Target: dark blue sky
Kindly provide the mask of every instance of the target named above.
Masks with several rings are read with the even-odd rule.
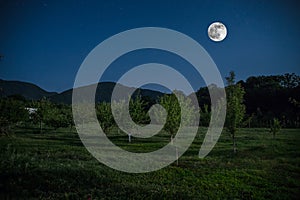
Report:
[[[283,1],[255,0],[249,1],[237,0],[219,1],[165,0],[137,1],[125,0],[93,1],[52,1],[9,0],[0,2],[0,17],[1,21],[0,38],[0,54],[5,56],[0,62],[0,78],[7,80],[18,80],[34,83],[47,90],[60,92],[72,87],[76,73],[87,54],[102,41],[115,34],[132,28],[153,26],[173,29],[181,32],[193,38],[203,46],[215,61],[223,77],[224,77],[232,70],[236,71],[237,79],[244,79],[253,75],[262,75],[292,73],[300,74],[300,22],[299,2],[287,0]],[[163,58],[164,53],[156,52],[145,52],[144,58],[140,51],[136,56],[138,62],[124,58],[124,63],[119,61],[118,65],[133,66],[137,63],[150,61],[154,58],[164,63],[181,65],[183,73],[185,71],[184,62],[175,60],[170,55]],[[207,35],[207,28],[213,21],[221,21],[227,26],[228,34],[224,41],[217,43],[210,40]],[[110,70],[106,77],[107,80],[115,80],[121,72],[117,67]],[[199,87],[203,86],[199,81]]]

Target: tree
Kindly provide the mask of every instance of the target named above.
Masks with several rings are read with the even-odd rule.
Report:
[[[66,125],[70,127],[70,131],[71,131],[73,126],[74,126],[74,122],[72,113],[72,109],[71,106],[67,105],[64,105],[63,109],[62,107],[62,112],[65,117],[65,123],[68,124]]]
[[[28,113],[26,109],[25,110],[25,105],[22,101],[9,98],[5,98],[7,99],[1,99],[0,104],[0,108],[1,112],[0,116],[7,118],[7,119],[11,124],[15,124],[19,122],[24,121],[28,118]]]
[[[67,127],[70,125],[66,114],[63,109],[62,106],[55,105],[51,104],[49,104],[49,106],[47,110],[45,110],[44,117],[45,124],[49,126],[54,128],[56,130],[61,127]]]
[[[114,120],[113,116],[111,112],[111,104],[109,103],[104,102],[96,105],[96,109],[97,117],[99,121],[100,125],[104,132],[105,133],[107,134],[109,130],[114,124]]]
[[[172,91],[174,92],[170,95],[166,94],[160,98],[159,103],[162,107],[163,106],[167,113],[166,121],[164,125],[164,130],[168,133],[170,134],[170,138],[171,144],[174,144],[174,137],[180,125],[184,126],[185,127],[194,125],[198,125],[199,121],[195,122],[196,110],[193,105],[191,99],[187,97],[181,92],[177,91]],[[154,115],[156,115],[156,119],[163,119],[165,115],[165,111],[157,109],[154,110]],[[175,146],[175,152],[177,160],[177,166],[178,164],[178,148],[179,147]]]
[[[226,89],[227,101],[227,109],[226,122],[226,126],[228,130],[231,135],[233,142],[233,150],[235,154],[236,152],[236,133],[238,128],[241,124],[243,120],[245,112],[245,106],[243,103],[243,97],[245,93],[243,88],[242,88],[240,84],[235,84],[235,75],[233,71],[231,71],[229,77],[226,77],[227,83],[228,85]]]
[[[0,134],[2,135],[9,136],[10,132],[11,134],[10,124],[11,123],[7,120],[8,119],[2,116],[0,116]]]
[[[11,132],[11,127],[19,123],[19,122],[23,122],[27,120],[29,117],[29,115],[26,109],[25,110],[25,105],[23,101],[18,100],[11,98],[2,98],[4,99],[0,99],[0,111],[1,109],[0,116],[0,134],[9,135],[12,131]]]
[[[278,134],[281,128],[280,121],[276,118],[274,118],[273,121],[272,125],[271,123],[270,131],[273,135],[273,139],[275,139],[275,134],[276,136],[277,132]]]
[[[269,127],[271,121],[275,118],[280,119],[282,126],[291,127],[299,127],[299,115],[300,107],[295,107],[290,103],[290,99],[300,99],[300,76],[293,73],[291,74],[277,75],[265,76],[249,77],[246,82],[240,81],[241,85],[245,90],[245,96],[244,96],[247,114],[249,117],[252,113],[256,113],[258,108],[263,115],[257,114],[254,116],[252,126],[265,127]]]
[[[150,117],[149,116],[145,110],[146,106],[147,108],[147,103],[142,99],[140,94],[138,94],[135,98],[135,99],[132,98],[130,99],[129,108],[130,115],[133,121],[138,124],[145,124],[149,122],[150,121]]]
[[[289,102],[296,108],[300,108],[300,102],[293,98],[289,97]]]
[[[32,114],[32,117],[33,123],[38,124],[39,124],[40,129],[40,133],[42,133],[43,127],[43,123],[45,123],[46,116],[47,112],[50,107],[51,104],[50,103],[46,98],[42,98],[42,99],[35,103],[34,106],[37,110],[36,112]]]
[[[169,95],[167,94],[166,94],[160,98],[159,103],[160,105],[164,107],[167,112],[167,117],[166,122],[164,126],[164,130],[169,133],[171,138],[171,142],[173,142],[173,138],[175,133],[178,129],[180,122],[180,106],[174,94]],[[158,119],[162,119],[161,118],[164,113],[158,113],[157,111],[154,113],[160,115],[156,118]]]
[[[127,131],[128,137],[128,141],[131,142],[131,133],[130,133],[132,129],[132,124],[128,118],[130,116],[126,115],[128,114],[128,110],[126,108],[127,106],[125,105],[129,102],[124,99],[121,100],[117,101],[115,100],[111,102],[111,106],[114,108],[115,112],[114,119],[118,126],[120,126]]]
[[[117,102],[116,100],[112,101],[111,105],[113,109],[106,111],[109,113],[114,110],[114,118],[113,118],[119,127],[121,129],[122,129],[127,132],[128,136],[128,141],[131,142],[131,136],[134,132],[135,135],[139,134],[137,126],[139,126],[143,124],[146,124],[150,122],[150,117],[146,111],[147,106],[148,106],[146,102],[141,98],[140,94],[136,94],[135,98],[131,98],[129,95],[128,98],[119,100]],[[111,117],[113,117],[112,114]]]
[[[75,122],[76,126],[80,126],[86,123],[90,123],[92,121],[93,117],[93,113],[88,111],[95,109],[95,106],[92,106],[92,104],[85,102],[81,102],[79,103],[72,104],[72,116],[73,122],[71,123]]]
[[[203,109],[200,109],[200,125],[203,126],[208,127],[210,122],[211,114],[211,113],[208,108],[208,105],[206,104],[204,104]]]
[[[244,122],[244,126],[248,126],[248,128],[251,128],[251,123],[255,115],[254,114],[253,112],[249,117],[248,115]]]
[[[300,85],[300,76],[299,76],[294,73],[291,74],[287,73],[281,76],[279,76],[279,79],[282,86],[286,88],[294,88]]]
[[[194,107],[190,98],[186,97],[183,93],[174,90],[172,94],[166,94],[160,98],[159,103],[160,105],[164,107],[167,112],[167,117],[166,122],[164,126],[164,130],[169,133],[171,137],[171,142],[173,138],[180,125],[181,124],[186,126],[191,125],[196,125],[193,122],[195,116],[195,112]],[[155,114],[157,119],[162,119],[165,113],[161,112],[158,111],[160,110],[155,110],[154,114]],[[185,115],[181,116],[181,109],[185,111]],[[181,105],[178,103],[181,102]],[[178,97],[179,99],[176,98]],[[161,122],[156,122],[159,123]]]

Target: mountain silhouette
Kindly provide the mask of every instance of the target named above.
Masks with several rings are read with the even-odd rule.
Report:
[[[13,81],[1,80],[0,78],[0,97],[5,97],[15,95],[20,95],[24,97],[29,100],[36,100],[40,99],[44,97],[48,97],[59,94],[55,92],[49,92],[45,90],[34,84],[26,82],[18,81]]]
[[[8,97],[14,95],[20,95],[24,97],[28,100],[38,100],[44,97],[55,103],[59,103],[70,104],[72,103],[72,93],[73,89],[66,90],[60,93],[54,92],[49,92],[45,90],[34,84],[26,82],[18,81],[9,81],[0,79],[0,97]],[[110,102],[112,93],[114,88],[117,83],[111,82],[102,82],[98,83],[95,97],[95,102]],[[121,95],[126,95],[132,89],[136,90],[133,95],[134,98],[138,94],[145,98],[155,101],[159,99],[164,93],[148,89],[144,89],[140,88],[138,89],[125,86],[118,84],[121,89]],[[83,91],[88,90],[95,85],[91,85],[78,88],[76,88]]]

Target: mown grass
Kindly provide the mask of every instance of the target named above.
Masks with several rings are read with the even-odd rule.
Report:
[[[0,172],[0,199],[22,198],[49,199],[177,199],[298,199],[300,195],[300,129],[286,129],[281,131],[274,141],[267,129],[243,129],[237,134],[238,150],[237,154],[232,154],[232,144],[229,136],[225,131],[212,151],[205,159],[199,159],[198,154],[206,128],[200,128],[195,140],[190,148],[179,160],[178,166],[174,163],[167,167],[157,171],[143,174],[132,174],[116,171],[100,163],[94,158],[89,153],[83,146],[75,131],[67,129],[60,129],[55,132],[50,130],[40,135],[35,129],[16,129],[14,135],[7,137],[0,137],[0,149],[1,155]],[[169,142],[169,137],[165,132],[149,139],[141,139],[133,138],[132,143],[128,144],[126,135],[119,134],[115,129],[108,136],[114,143],[129,151],[138,152],[148,152],[160,148]]]

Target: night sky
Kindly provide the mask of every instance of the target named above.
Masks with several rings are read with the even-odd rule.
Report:
[[[0,62],[0,78],[6,80],[18,80],[34,83],[46,90],[59,92],[72,88],[77,71],[84,59],[92,49],[104,40],[113,35],[129,29],[141,27],[162,27],[177,30],[189,36],[201,44],[214,60],[224,78],[232,70],[236,71],[237,79],[245,79],[250,76],[292,73],[300,74],[300,22],[299,2],[287,0],[283,1],[257,0],[250,1],[234,0],[206,1],[186,0],[182,1],[170,0],[133,1],[129,0],[85,1],[54,1],[8,0],[0,2],[0,17],[1,21],[0,36],[0,54],[4,56]],[[178,68],[188,76],[193,73],[185,62],[165,52],[141,50],[116,61],[116,63],[110,67],[103,80],[114,81],[124,72],[133,66],[155,60]],[[227,38],[219,43],[211,41],[207,35],[207,28],[213,21],[221,21],[226,25],[228,32]],[[204,86],[202,81],[193,80],[195,87]]]

